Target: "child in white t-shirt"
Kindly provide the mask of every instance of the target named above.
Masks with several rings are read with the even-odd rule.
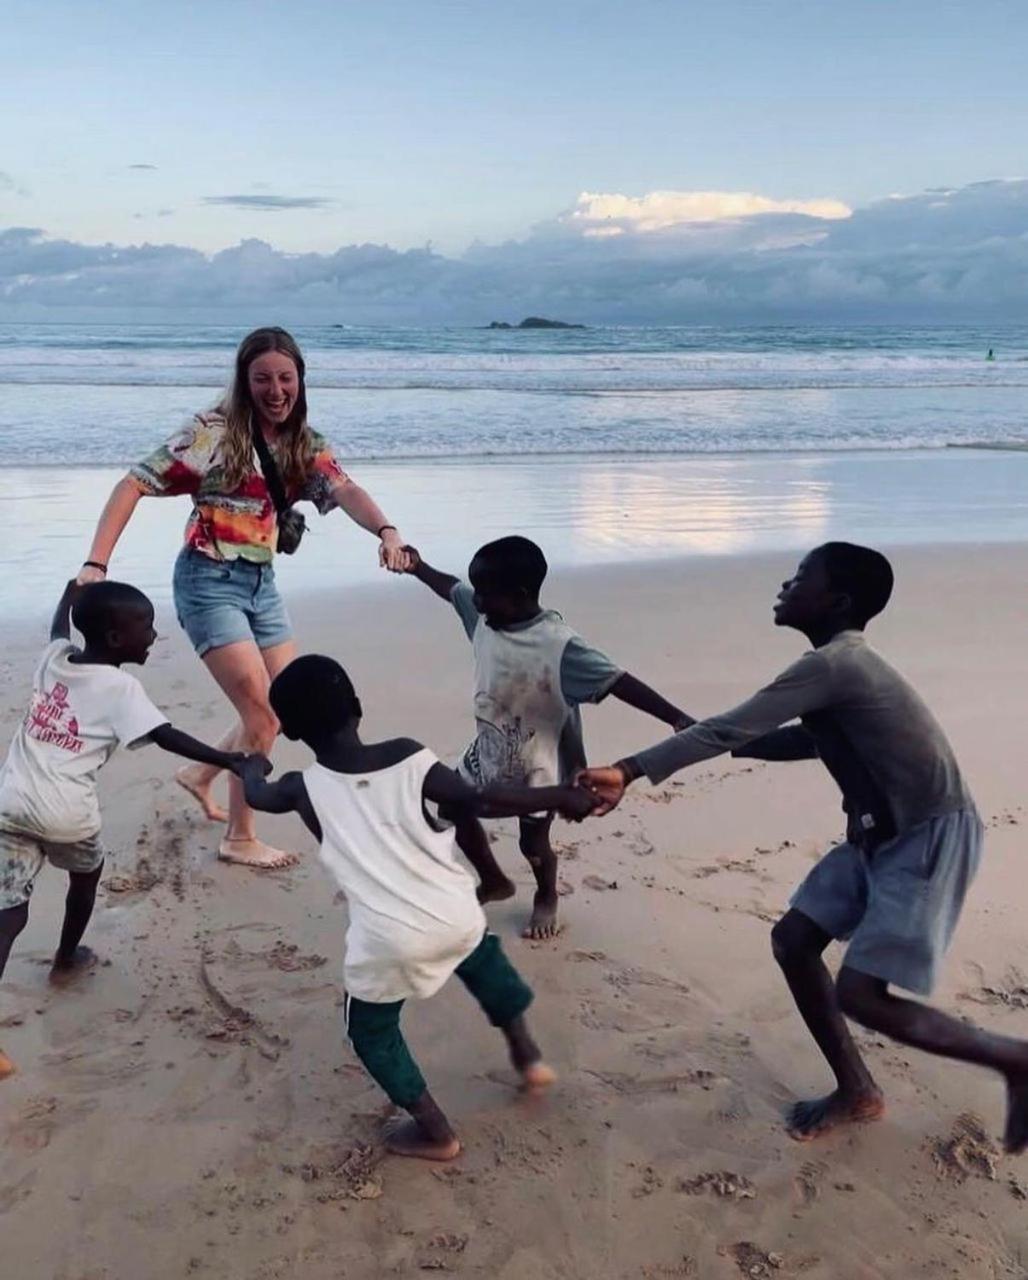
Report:
[[[50,642],[35,670],[30,708],[16,730],[0,772],[0,977],[15,939],[26,925],[33,882],[46,861],[70,874],[62,936],[51,968],[51,981],[62,982],[93,960],[93,952],[79,944],[92,913],[104,857],[96,782],[98,772],[119,746],[133,748],[151,742],[185,758],[238,771],[243,755],[222,753],[171,727],[165,715],[149,699],[138,680],[121,669],[123,663],[144,664],[155,638],[153,605],[143,593],[125,583],[105,582],[82,588],[69,582],[53,619]],[[70,641],[70,619],[86,640],[81,650]],[[11,1062],[0,1052],[0,1077],[11,1073]]]
[[[405,1000],[430,997],[455,973],[505,1038],[512,1063],[526,1088],[536,1090],[554,1081],[524,1020],[533,994],[505,956],[496,936],[489,933],[473,880],[457,856],[453,829],[433,818],[428,805],[493,816],[517,816],[544,809],[578,820],[592,810],[592,797],[576,787],[469,786],[419,743],[404,738],[366,745],[359,736],[362,709],[346,672],[330,658],[310,654],[293,661],[272,683],[269,698],[285,737],[304,740],[316,755],[316,763],[268,784],[263,759],[251,756],[243,770],[247,802],[265,812],[297,812],[319,843],[320,858],[346,896],[349,911],[344,960],[347,1032],[357,1055],[394,1104],[406,1110],[412,1119],[387,1131],[387,1147],[396,1154],[439,1160],[453,1159],[461,1144],[432,1097],[399,1029]]]
[[[469,565],[470,585],[429,566],[412,546],[408,571],[454,607],[473,646],[475,666],[474,710],[477,734],[458,765],[458,773],[473,784],[552,785],[570,781],[585,763],[580,706],[611,696],[673,727],[676,731],[694,723],[689,716],[577,635],[557,611],[542,607],[538,597],[548,569],[542,550],[527,538],[511,535],[482,546]],[[550,938],[558,932],[557,861],[550,842],[550,816],[544,812],[520,819],[519,845],[538,883],[531,917],[523,932],[529,938]],[[482,827],[471,814],[457,818],[457,842],[481,878],[480,899],[486,901],[512,896],[515,889],[496,863]]]

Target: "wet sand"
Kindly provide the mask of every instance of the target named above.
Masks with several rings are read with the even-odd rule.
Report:
[[[411,541],[438,565],[461,573],[480,544],[516,530],[539,541],[554,567],[571,568],[802,549],[831,537],[903,545],[1020,541],[1028,535],[1028,455],[1014,451],[940,449],[835,453],[513,457],[355,462],[350,469]],[[122,471],[105,467],[65,466],[58,467],[0,468],[0,509],[6,517],[0,560],[0,610],[43,615],[53,587],[75,572],[88,549],[102,505]],[[280,559],[275,572],[289,594],[308,589],[333,590],[378,579],[374,544],[344,517],[336,512],[323,519],[312,513],[301,555]],[[171,569],[190,507],[186,497],[141,503],[112,561],[112,572],[166,602],[170,597]]]
[[[653,789],[642,784],[609,819],[559,828],[565,931],[552,943],[521,941],[531,884],[507,823],[499,824],[498,856],[520,886],[517,898],[489,909],[492,926],[539,995],[531,1020],[562,1082],[541,1102],[519,1097],[499,1039],[456,984],[406,1013],[408,1038],[466,1147],[448,1167],[385,1157],[376,1141],[384,1100],[342,1041],[340,967],[345,916],[298,823],[268,819],[266,833],[304,851],[298,870],[261,876],[215,862],[216,834],[172,782],[175,761],[150,748],[116,758],[102,777],[110,860],[88,939],[103,961],[75,987],[57,993],[45,981],[62,905],[62,877],[44,872],[0,995],[0,1041],[20,1070],[0,1086],[0,1216],[5,1276],[61,1280],[163,1280],[186,1276],[368,1280],[438,1271],[486,1280],[780,1277],[844,1280],[1019,1276],[1027,1242],[1028,1162],[999,1155],[1002,1091],[984,1072],[927,1058],[860,1031],[857,1036],[889,1098],[885,1120],[800,1146],[784,1136],[781,1113],[792,1099],[827,1089],[828,1077],[772,962],[767,934],[794,884],[842,827],[837,793],[818,765],[712,761]],[[952,738],[989,829],[986,856],[936,997],[944,1006],[1014,1035],[1028,1028],[1023,693],[1027,550],[1024,546],[900,549],[896,598],[871,637],[926,695]],[[802,640],[770,626],[770,601],[794,557],[782,554],[555,572],[546,596],[581,632],[696,715],[723,709],[802,650]],[[451,757],[469,735],[470,655],[455,617],[413,580],[314,597],[294,592],[289,599],[303,647],[333,653],[349,666],[365,702],[368,736],[411,733]],[[143,675],[150,692],[182,728],[213,738],[225,724],[222,703],[162,604],[163,639]],[[597,763],[656,739],[661,728],[621,705],[586,709],[587,742]],[[22,711],[39,633],[23,623],[3,656],[3,737]],[[303,750],[283,744],[276,765],[302,763]]]

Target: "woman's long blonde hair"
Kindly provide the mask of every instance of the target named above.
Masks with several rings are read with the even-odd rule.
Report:
[[[250,394],[248,374],[254,360],[269,352],[278,352],[288,357],[297,368],[298,392],[294,408],[280,429],[280,437],[285,447],[275,453],[287,492],[300,488],[308,475],[314,451],[311,432],[307,423],[307,407],[305,387],[305,363],[298,345],[288,332],[278,327],[263,327],[253,331],[243,339],[237,351],[233,379],[227,393],[214,411],[225,417],[227,426],[222,456],[228,491],[236,490],[254,470],[251,420],[255,410]]]

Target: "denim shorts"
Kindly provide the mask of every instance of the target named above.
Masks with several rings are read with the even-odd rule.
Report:
[[[965,808],[930,819],[893,838],[869,855],[847,843],[832,849],[810,872],[790,901],[792,906],[838,940],[850,940],[843,964],[853,969],[924,996],[931,992],[981,856],[983,826],[974,808]]]
[[[173,581],[174,599],[178,620],[201,658],[210,650],[249,639],[262,649],[270,648],[292,639],[292,627],[275,583],[274,569],[271,564],[256,564],[240,558],[220,562],[188,547],[181,551],[175,562]]]

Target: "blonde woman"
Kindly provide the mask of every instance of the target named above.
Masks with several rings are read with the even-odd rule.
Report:
[[[218,744],[225,750],[269,752],[279,727],[268,702],[269,683],[297,654],[290,623],[275,583],[273,560],[288,538],[296,542],[297,513],[288,510],[295,501],[311,501],[323,515],[336,507],[378,538],[382,566],[396,572],[407,564],[402,538],[371,497],[342,471],[326,441],[307,425],[304,358],[293,338],[280,328],[260,328],[247,336],[238,349],[231,389],[216,409],[202,414],[119,480],[102,512],[89,554],[77,578],[80,583],[103,580],[116,545],[141,497],[189,495],[194,503],[172,579],[177,617],[206,666],[238,713],[241,722]],[[210,789],[218,770],[194,765],[179,772],[176,780],[201,803],[208,818],[229,822],[218,855],[225,860],[265,869],[291,865],[297,858],[257,839],[253,811],[246,805],[238,779],[230,778],[228,814],[215,804]]]

